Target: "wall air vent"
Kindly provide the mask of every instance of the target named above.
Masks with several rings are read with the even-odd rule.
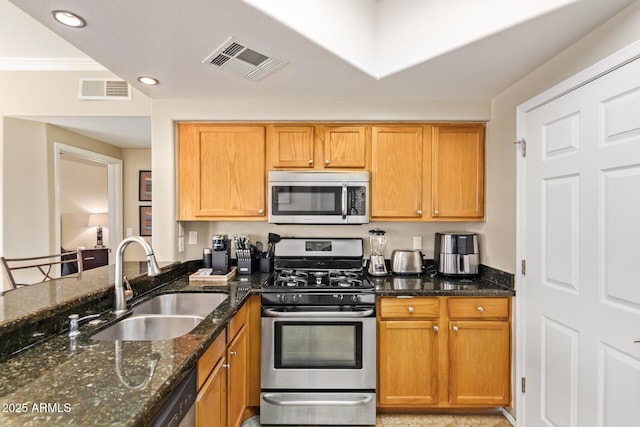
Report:
[[[79,99],[84,100],[131,100],[131,86],[123,80],[99,78],[82,78],[79,82]]]
[[[231,37],[206,58],[203,62],[232,73],[243,76],[245,78],[252,81],[258,81],[287,64],[285,61],[274,57],[266,53],[262,53],[250,48],[244,43]]]

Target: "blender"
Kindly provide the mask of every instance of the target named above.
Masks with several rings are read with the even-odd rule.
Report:
[[[370,275],[377,276],[383,276],[387,275],[387,270],[384,257],[384,248],[386,241],[385,231],[378,229],[369,230],[369,238],[371,251],[368,272]]]

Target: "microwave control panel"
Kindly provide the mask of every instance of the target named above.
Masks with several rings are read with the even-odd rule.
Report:
[[[366,187],[348,187],[348,209],[349,215],[366,215]]]

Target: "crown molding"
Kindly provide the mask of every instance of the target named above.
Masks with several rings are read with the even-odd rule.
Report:
[[[89,58],[67,57],[45,57],[41,58],[27,57],[5,57],[0,59],[0,70],[7,71],[103,71],[107,70],[104,66]]]

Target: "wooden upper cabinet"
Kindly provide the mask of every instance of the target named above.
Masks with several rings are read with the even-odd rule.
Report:
[[[423,184],[423,128],[419,126],[372,126],[371,135],[371,219],[392,219],[421,218],[422,214]]]
[[[258,220],[265,218],[265,128],[261,126],[178,124],[178,220],[188,220],[229,218]]]
[[[314,126],[280,126],[276,125],[271,127],[270,132],[270,150],[272,157],[273,167],[280,168],[313,168],[315,163],[314,154],[315,149]]]
[[[445,125],[433,127],[432,142],[432,209],[431,214],[434,219],[445,219],[480,220],[484,218],[484,125]]]
[[[322,165],[326,168],[366,168],[366,126],[324,126],[321,133],[324,135],[323,146],[324,157]]]
[[[367,163],[366,126],[354,125],[311,125],[307,126],[297,125],[271,125],[268,131],[268,150],[270,157],[270,164],[273,168],[294,169],[302,168],[309,169],[340,168],[365,168]]]

